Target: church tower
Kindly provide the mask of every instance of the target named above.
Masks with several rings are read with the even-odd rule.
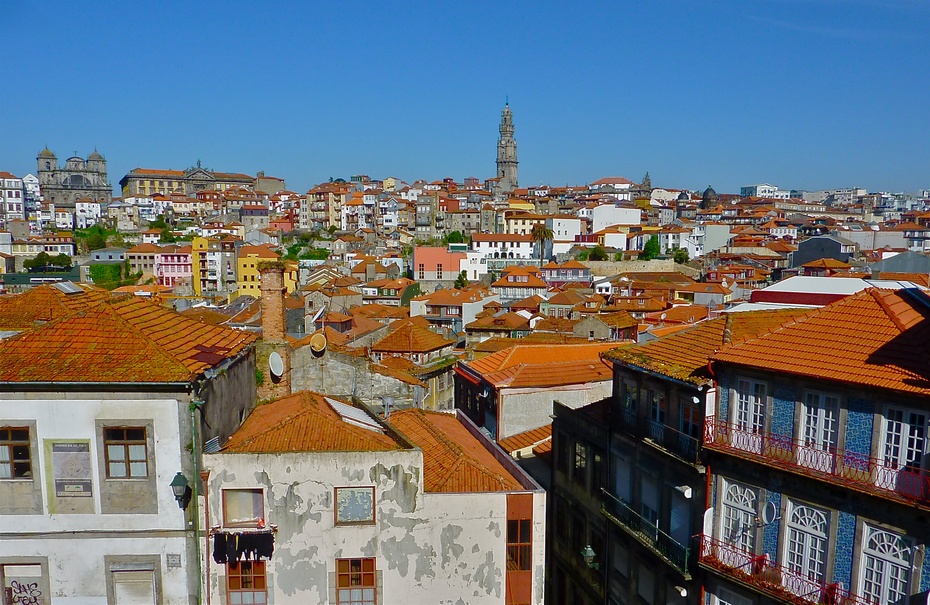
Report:
[[[516,143],[513,137],[514,129],[512,118],[512,113],[507,102],[503,110],[499,129],[500,135],[498,143],[497,166],[497,176],[500,180],[500,191],[508,195],[518,186],[517,171],[517,154]]]

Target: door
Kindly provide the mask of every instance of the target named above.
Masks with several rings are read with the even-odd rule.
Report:
[[[735,411],[734,428],[732,439],[732,445],[742,450],[757,453],[763,453],[764,407],[766,398],[766,384],[747,380],[739,380],[737,387],[737,398]]]
[[[156,601],[154,571],[112,571],[112,575],[115,601],[116,605],[154,605]]]
[[[825,473],[831,474],[835,472],[835,455],[837,443],[839,410],[839,402],[837,398],[818,393],[806,393],[802,417],[801,438],[797,453],[799,465]]]

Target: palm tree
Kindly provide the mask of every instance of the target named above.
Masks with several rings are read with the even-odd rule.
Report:
[[[553,232],[545,223],[536,223],[531,230],[531,236],[537,247],[537,257],[541,259],[542,257],[545,242],[553,238]]]

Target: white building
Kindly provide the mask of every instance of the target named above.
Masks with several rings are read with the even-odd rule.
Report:
[[[740,194],[741,197],[759,197],[773,199],[790,199],[792,193],[787,190],[780,190],[777,186],[766,183],[758,184],[741,187]]]
[[[79,315],[0,341],[0,471],[0,575],[7,591],[29,588],[15,603],[103,605],[116,603],[187,604],[198,601],[196,501],[182,487],[181,509],[171,487],[180,472],[194,491],[199,473],[199,446],[204,437],[226,438],[255,400],[251,333],[200,324],[138,297],[81,307],[79,298],[92,295],[77,287],[58,284],[44,287],[62,289]]]
[[[642,212],[640,208],[634,207],[619,206],[612,204],[601,204],[591,210],[592,231],[597,232],[609,227],[617,225],[624,225],[628,226],[641,224]]]
[[[23,180],[8,172],[4,172],[0,171],[0,227],[6,226],[10,221],[17,220],[25,220],[26,216],[25,211],[25,193]]]
[[[481,254],[487,259],[529,259],[534,257],[534,241],[530,235],[508,234],[491,234],[477,233],[472,235],[472,250]]]
[[[386,423],[360,408],[305,390],[257,408],[218,453],[207,455],[210,539],[203,549],[213,553],[205,568],[213,603],[287,603],[367,605],[403,603],[543,604],[545,525],[545,493],[467,419],[448,414],[413,409],[392,413]],[[258,547],[259,557],[239,560],[239,547]]]
[[[100,222],[101,212],[101,206],[99,202],[92,201],[88,199],[83,199],[75,203],[75,227],[79,229],[85,229]]]
[[[568,252],[574,244],[575,238],[581,235],[582,231],[582,222],[580,218],[576,217],[559,215],[547,218],[546,223],[546,227],[552,232],[551,249],[547,252],[546,257],[549,258],[559,254]]]

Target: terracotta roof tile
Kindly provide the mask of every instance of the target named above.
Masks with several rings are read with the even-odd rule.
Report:
[[[10,331],[28,329],[63,318],[93,307],[109,299],[109,294],[106,290],[82,284],[74,284],[81,290],[77,293],[67,294],[53,285],[43,284],[30,289],[21,294],[0,296],[0,330]]]
[[[810,311],[805,309],[789,309],[785,310],[732,313],[716,319],[704,322],[648,343],[617,348],[604,354],[604,358],[626,366],[643,369],[679,380],[701,385],[711,379],[707,367],[710,358],[728,342],[738,342],[780,327]]]
[[[373,352],[425,353],[437,350],[455,343],[432,331],[409,322],[405,322],[403,326],[391,331],[387,336],[370,346]]]
[[[0,342],[0,380],[12,382],[182,382],[190,380],[229,357],[236,355],[257,339],[256,334],[207,324],[188,318],[148,300],[134,296],[107,304],[103,304]]]
[[[616,346],[615,343],[596,343],[594,344],[538,345],[517,345],[470,362],[461,362],[495,386],[503,388],[538,387],[579,384],[611,379],[611,368],[600,359],[600,354]]]
[[[522,491],[522,486],[513,476],[461,423],[456,417],[450,414],[412,409],[391,414],[390,423],[410,441],[422,449],[424,460],[424,488],[426,492],[457,493],[511,491]]]
[[[242,425],[227,441],[221,451],[229,453],[266,453],[340,451],[386,451],[404,449],[403,445],[387,432],[380,432],[346,422],[327,402],[323,395],[306,390],[263,405],[257,406]]]
[[[509,453],[513,453],[514,451],[537,445],[546,440],[551,439],[552,433],[552,426],[551,423],[541,427],[537,428],[514,435],[501,440],[498,443],[500,447]]]
[[[930,301],[927,294],[915,289],[893,291],[870,288],[799,317],[796,321],[761,337],[723,350],[714,356],[714,360],[774,371],[865,386],[930,395],[927,366],[930,355]]]

